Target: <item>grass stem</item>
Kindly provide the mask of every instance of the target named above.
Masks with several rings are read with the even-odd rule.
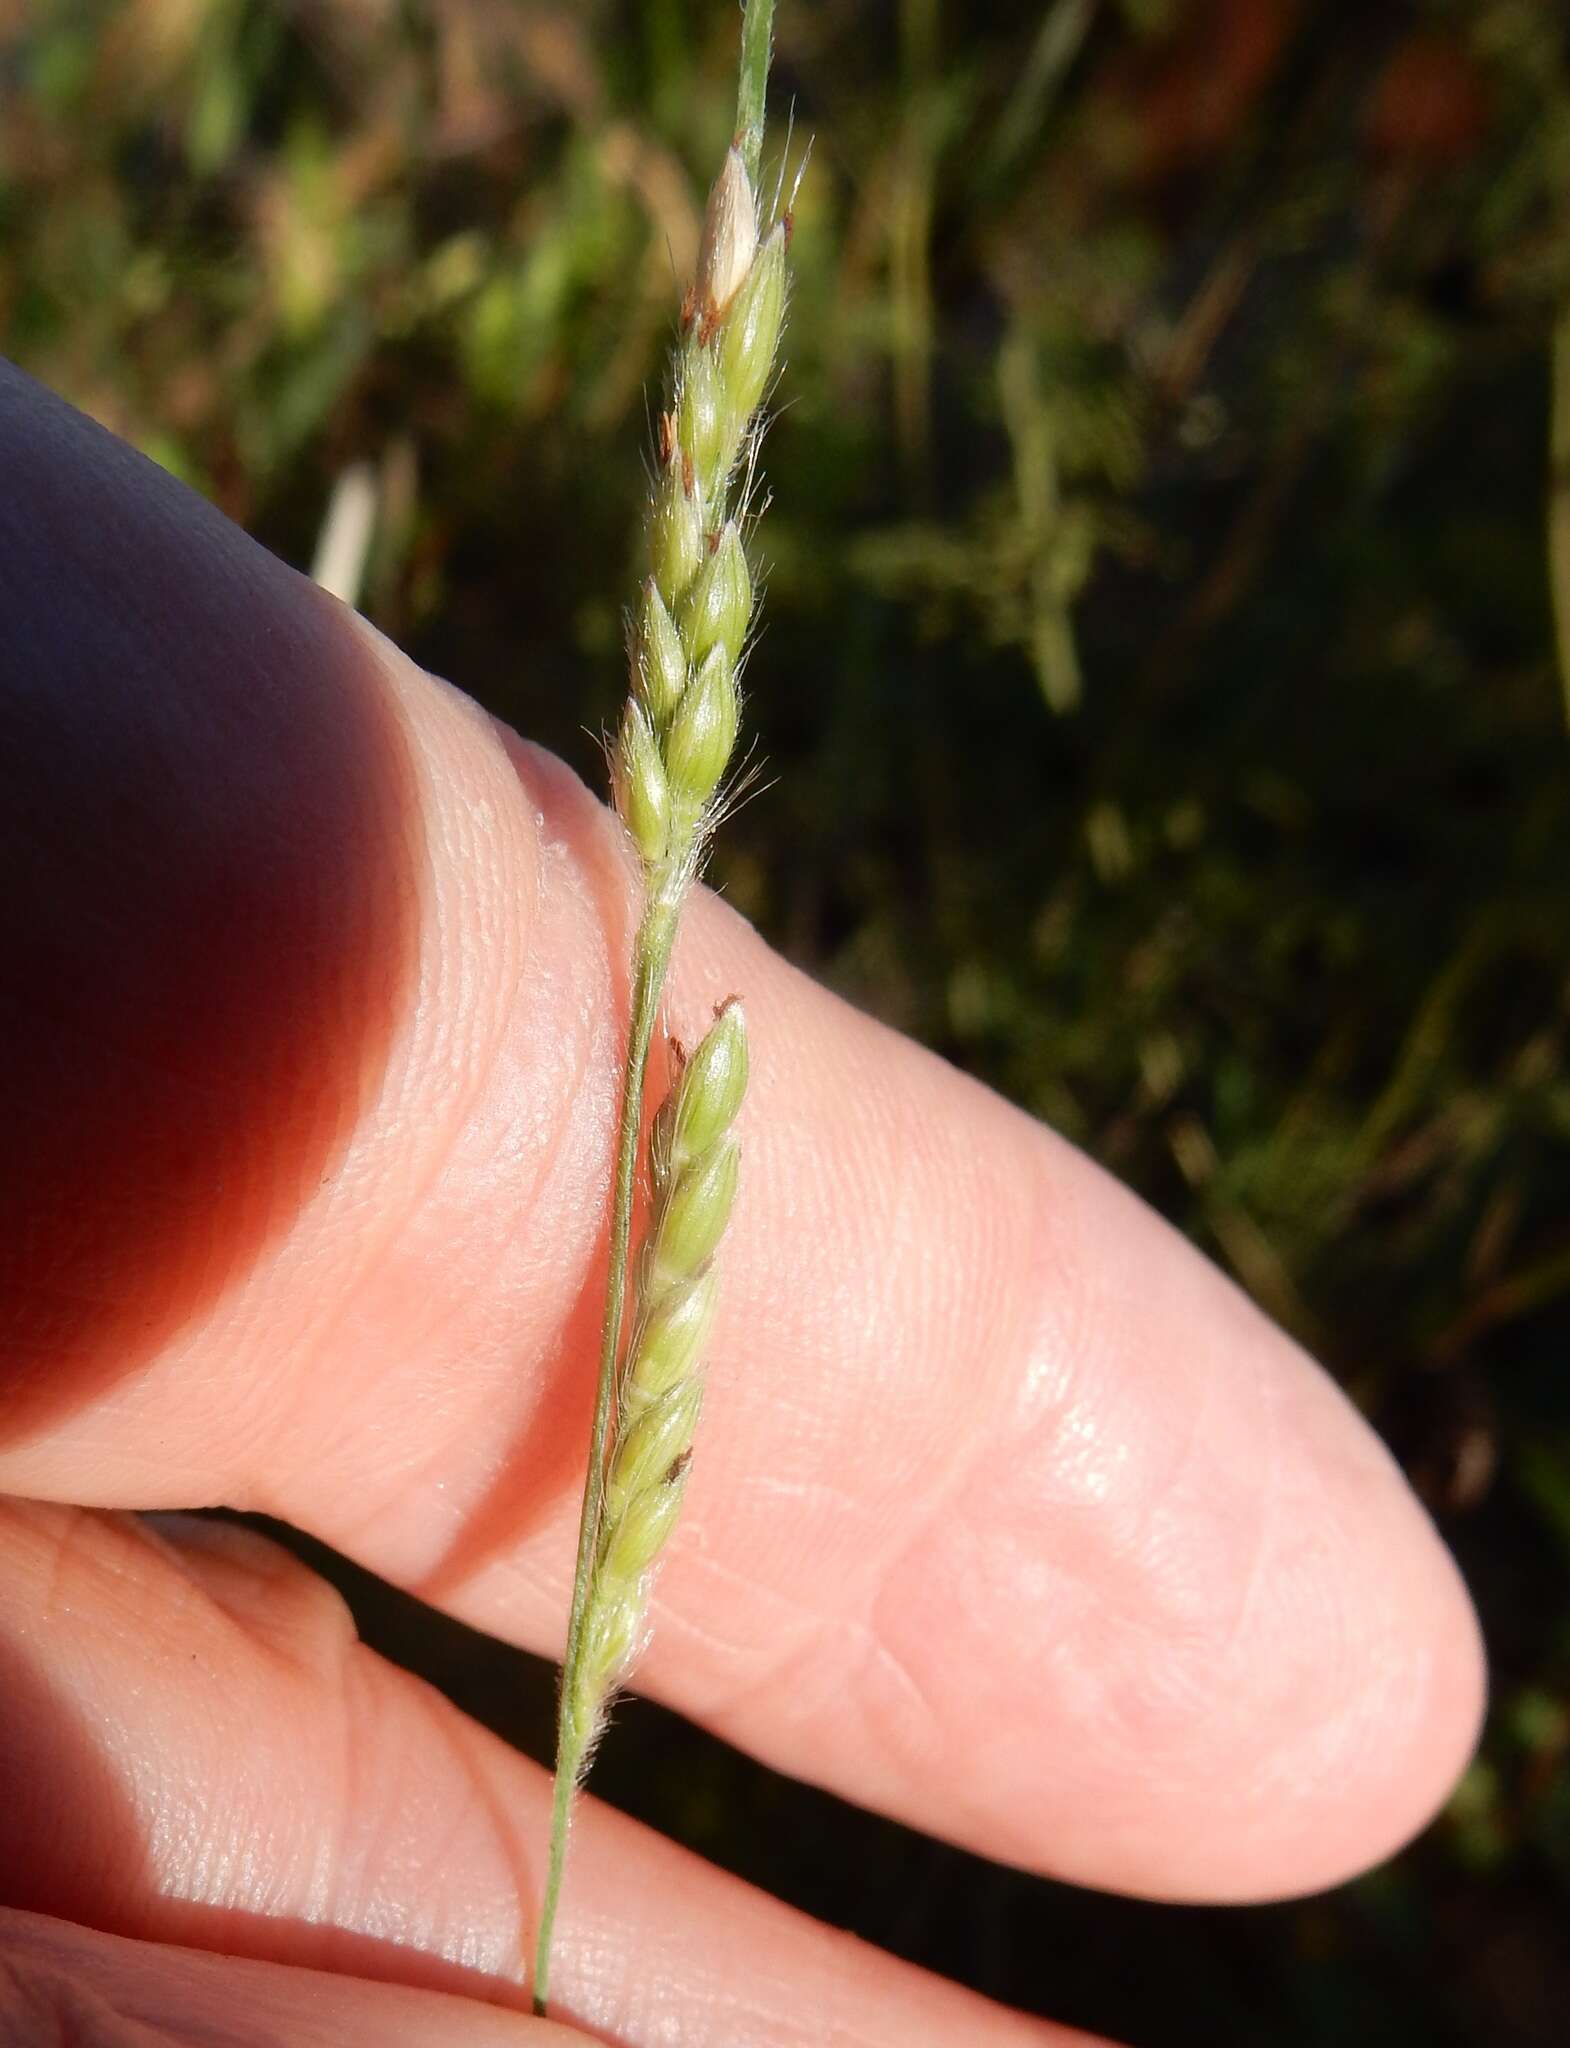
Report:
[[[772,52],[772,28],[775,0],[748,0],[743,21],[737,109],[736,145],[752,185],[757,183],[764,127],[766,92]]]
[[[1566,717],[1570,722],[1570,299],[1557,316],[1551,346],[1550,468],[1547,505],[1548,573],[1558,670]]]

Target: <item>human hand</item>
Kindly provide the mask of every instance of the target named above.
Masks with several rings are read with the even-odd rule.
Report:
[[[567,771],[508,735],[146,463],[12,372],[0,373],[0,654],[6,1171],[0,1203],[0,1655],[0,2035],[120,2043],[246,2042],[521,2043],[567,2036],[513,2009],[545,1844],[546,1775],[356,1642],[337,1596],[270,1544],[228,1526],[112,1513],[223,1502],[285,1518],[469,1622],[545,1653],[561,1646],[592,1368],[630,896],[617,827]],[[1330,1885],[1397,1847],[1443,1797],[1474,1739],[1482,1682],[1475,1624],[1453,1568],[1387,1457],[1335,1388],[1164,1224],[1048,1131],[804,980],[712,897],[693,903],[670,999],[679,1032],[739,988],[754,1030],[744,1192],[727,1255],[708,1409],[639,1684],[775,1766],[979,1851],[1073,1880],[1173,1899],[1258,1899]],[[580,1815],[555,1964],[560,2016],[616,2042],[984,2044],[1069,2039],[816,1926],[587,1799]]]

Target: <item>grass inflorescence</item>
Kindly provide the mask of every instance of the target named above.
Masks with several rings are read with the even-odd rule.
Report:
[[[631,689],[612,757],[615,804],[640,863],[643,904],[632,963],[632,998],[615,1169],[602,1347],[560,1695],[551,1839],[534,1965],[534,2009],[544,2012],[572,1807],[612,1696],[642,1647],[652,1573],[681,1506],[702,1395],[701,1354],[715,1302],[715,1256],[734,1205],[739,1155],[733,1128],[748,1077],[746,1030],[740,1001],[726,1002],[690,1059],[682,1061],[652,1128],[648,1155],[649,1217],[628,1318],[633,1202],[649,1052],[684,896],[700,865],[734,757],[740,718],[739,674],[757,600],[743,533],[763,401],[771,385],[784,314],[789,213],[762,222],[756,187],[774,0],[747,0],[736,134],[709,195],[695,279],[684,300],[667,404],[659,416],[642,583],[629,627]]]

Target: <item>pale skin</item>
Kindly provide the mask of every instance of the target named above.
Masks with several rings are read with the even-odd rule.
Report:
[[[0,374],[0,836],[6,863],[0,1074],[14,1172],[0,1223],[0,1491],[0,2031],[8,2041],[162,2044],[204,2041],[204,2014],[243,2014],[256,2044],[616,2042],[905,2044],[1065,2043],[1080,2036],[1000,2009],[814,1924],[585,1799],[559,1928],[552,2023],[526,2017],[519,1973],[545,1852],[548,1777],[358,1643],[337,1597],[271,1544],[222,1527],[117,1512],[228,1503],[286,1518],[469,1622],[548,1655],[562,1645],[590,1394],[632,866],[599,800],[99,430],[9,372]],[[1393,1465],[1330,1381],[1156,1216],[1046,1129],[812,985],[716,899],[696,898],[676,956],[669,1017],[691,1035],[729,993],[745,996],[753,1049],[744,1171],[686,1515],[659,1582],[641,1686],[774,1766],[978,1851],[1067,1879],[1173,1900],[1259,1900],[1331,1886],[1392,1852],[1435,1812],[1474,1743],[1484,1681],[1475,1623],[1454,1567]]]

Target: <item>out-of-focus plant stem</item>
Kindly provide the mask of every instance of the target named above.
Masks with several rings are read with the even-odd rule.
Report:
[[[1547,515],[1548,566],[1559,677],[1565,703],[1566,721],[1570,723],[1570,296],[1559,310],[1551,345],[1551,395],[1550,460]]]

